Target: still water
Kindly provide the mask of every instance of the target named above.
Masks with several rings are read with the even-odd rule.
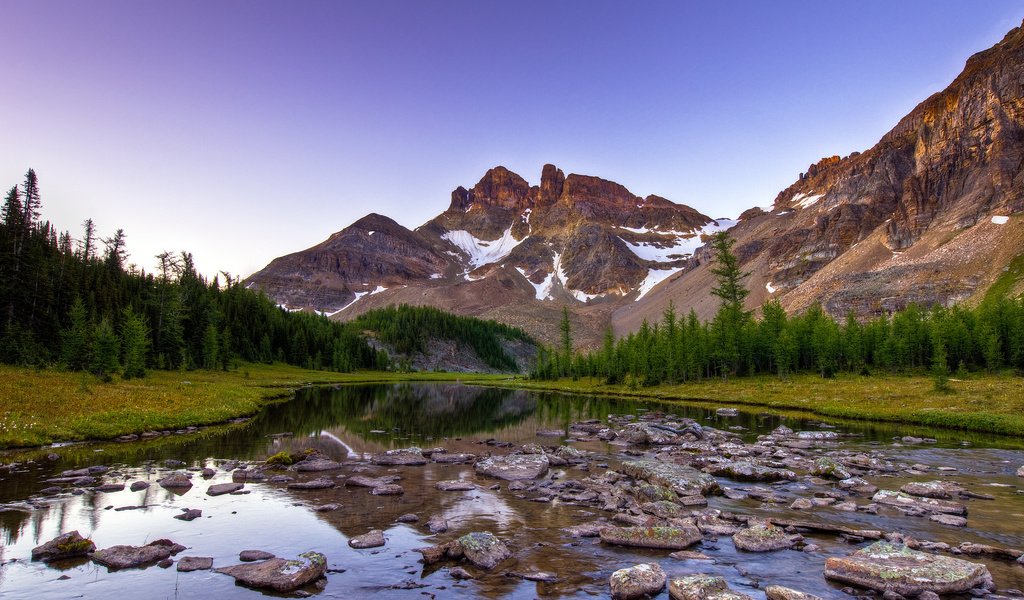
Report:
[[[710,507],[742,514],[784,515],[854,527],[904,532],[920,539],[958,544],[967,541],[1014,547],[1024,546],[1024,482],[1013,474],[1024,461],[1020,440],[889,425],[819,422],[740,409],[738,416],[719,417],[711,404],[670,405],[447,384],[405,384],[303,389],[293,401],[271,406],[245,423],[143,442],[78,444],[0,458],[23,463],[14,473],[0,473],[0,587],[1,598],[111,598],[127,593],[152,598],[258,598],[265,593],[237,586],[232,578],[209,571],[183,573],[155,566],[112,572],[85,560],[50,566],[29,560],[32,548],[74,528],[103,548],[118,544],[140,545],[165,537],[189,548],[177,556],[213,556],[215,567],[237,564],[239,550],[260,549],[288,559],[310,549],[326,554],[330,568],[325,587],[304,589],[320,598],[564,598],[607,597],[610,573],[639,562],[658,561],[670,576],[702,572],[723,575],[736,590],[761,599],[766,584],[784,585],[830,598],[848,598],[821,576],[826,557],[850,553],[857,547],[829,535],[808,535],[822,549],[814,554],[789,550],[754,555],[737,551],[727,536],[691,548],[714,557],[714,562],[673,560],[666,551],[604,546],[593,539],[572,539],[560,529],[607,516],[599,509],[558,501],[536,502],[507,490],[509,484],[475,475],[472,465],[429,463],[425,466],[387,467],[369,465],[368,456],[384,450],[414,446],[482,455],[498,449],[494,442],[551,446],[566,440],[571,422],[659,410],[739,433],[748,442],[782,424],[797,430],[830,427],[858,435],[842,447],[884,450],[890,460],[956,469],[956,481],[995,499],[971,502],[967,528],[954,528],[882,510],[877,515],[839,512],[827,507],[794,516],[787,503],[768,505],[749,499],[709,498]],[[284,483],[247,482],[244,495],[206,496],[206,485],[231,481],[231,473],[218,467],[230,460],[261,460],[282,450],[294,452],[312,448],[348,465],[343,474],[399,475],[403,496],[372,496],[365,487],[343,487],[314,491],[289,490]],[[455,581],[444,564],[424,566],[414,549],[451,540],[470,531],[492,531],[515,550],[514,560],[474,580]],[[102,481],[128,484],[141,480],[154,484],[145,490],[42,496],[48,479],[63,471],[93,465],[112,467]],[[593,454],[590,472],[566,465],[547,476],[582,479],[626,459],[621,445],[594,441],[570,443]],[[184,461],[187,468],[213,467],[217,474],[183,493],[162,489],[155,480],[183,467],[166,467],[167,459]],[[1024,566],[985,559],[1000,589],[1024,587]],[[346,541],[372,529],[384,530],[388,544],[377,549],[355,550]],[[465,478],[481,484],[472,491],[440,492],[435,482]],[[535,570],[556,573],[556,582],[530,582],[506,573]],[[893,445],[893,435],[933,436],[938,443],[924,446]],[[935,479],[901,473],[872,483],[888,490],[908,481]],[[774,493],[796,497],[808,489],[800,481],[771,486]],[[439,515],[447,519],[451,530],[435,536],[427,530],[427,519]],[[186,508],[202,509],[202,517],[189,523],[171,518]],[[318,513],[311,508],[328,502],[342,505],[337,511]],[[397,523],[397,518],[412,512],[421,518],[414,524]],[[744,484],[721,479],[722,484],[743,490]]]

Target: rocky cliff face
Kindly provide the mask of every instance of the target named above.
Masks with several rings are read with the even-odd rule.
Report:
[[[664,275],[682,266],[709,231],[729,226],[732,222],[717,222],[691,208],[657,196],[638,197],[619,184],[596,177],[572,174],[566,176],[554,165],[544,165],[539,185],[531,186],[525,179],[501,166],[490,169],[472,188],[455,188],[447,210],[412,232],[381,215],[368,215],[315,247],[277,259],[247,280],[248,285],[258,287],[290,309],[312,309],[345,318],[388,303],[430,304],[465,314],[501,317],[545,339],[554,339],[548,320],[568,304],[577,315],[596,315],[597,322],[580,326],[586,339],[597,339],[612,309],[645,294]]]
[[[738,240],[737,250],[751,274],[751,308],[770,298],[778,298],[788,310],[801,310],[818,301],[833,315],[842,316],[851,310],[862,317],[898,309],[911,302],[948,304],[978,298],[1011,260],[1024,251],[1017,214],[1024,209],[1024,31],[1017,27],[992,48],[970,57],[963,72],[945,89],[922,102],[871,149],[845,157],[827,157],[814,164],[778,196],[770,213],[756,209],[746,212],[732,233]],[[656,294],[616,314],[617,327],[624,330],[637,326],[639,319],[654,316],[670,298],[678,304],[702,306],[707,317],[715,306],[707,301],[706,252],[700,252],[682,277]]]

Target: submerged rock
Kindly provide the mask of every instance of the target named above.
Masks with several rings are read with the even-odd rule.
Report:
[[[702,535],[698,529],[692,525],[677,527],[607,527],[600,530],[599,534],[602,542],[616,545],[651,548],[679,550],[684,549],[696,543],[702,539]]]
[[[216,572],[232,576],[239,583],[254,588],[271,590],[284,593],[291,592],[323,577],[326,572],[327,561],[323,554],[311,551],[299,555],[299,560],[289,560],[278,558],[273,558],[259,562],[242,564],[216,569]]]
[[[181,558],[178,562],[176,569],[180,572],[190,572],[200,570],[208,570],[212,568],[213,562],[213,557],[195,557],[189,556]]]
[[[628,600],[647,597],[658,593],[665,587],[667,577],[662,568],[657,563],[644,563],[628,568],[617,570],[610,577],[611,598],[615,599]]]
[[[275,558],[275,555],[271,553],[259,550],[244,550],[239,553],[239,560],[243,562],[250,562],[266,560]]]
[[[325,478],[318,478],[313,480],[305,482],[296,482],[287,484],[288,489],[301,490],[317,490],[333,488],[337,484],[333,480]]]
[[[173,518],[184,521],[189,522],[198,518],[202,517],[202,511],[199,509],[184,508],[180,514],[174,516]]]
[[[471,481],[463,480],[444,480],[436,483],[435,486],[439,491],[470,491],[476,489],[476,484]]]
[[[925,591],[941,594],[961,593],[988,585],[991,581],[991,575],[984,565],[955,558],[929,554],[885,541],[879,541],[846,557],[831,557],[826,560],[824,575],[826,579],[847,583],[882,592],[893,592],[906,596],[916,596]]]
[[[675,577],[670,580],[669,585],[670,597],[674,600],[752,600],[749,596],[732,591],[723,577],[700,573],[683,577]]]
[[[519,455],[495,456],[478,461],[475,466],[476,473],[511,481],[536,479],[547,472],[549,467],[549,460],[547,456],[542,454],[523,454]]]
[[[95,544],[89,539],[82,537],[78,531],[74,530],[63,534],[43,544],[32,549],[31,556],[33,561],[39,560],[47,562],[85,556],[96,549]]]
[[[97,551],[92,554],[93,561],[112,570],[120,569],[135,568],[152,564],[167,559],[172,555],[182,551],[185,547],[166,539],[160,539],[143,546],[117,545]]]

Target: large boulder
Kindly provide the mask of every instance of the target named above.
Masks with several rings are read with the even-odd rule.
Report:
[[[702,539],[702,533],[693,525],[685,525],[673,527],[608,527],[601,529],[599,534],[602,542],[617,545],[637,547],[680,550],[684,549],[696,543]]]
[[[797,476],[793,471],[762,466],[748,461],[738,461],[736,462],[722,463],[709,467],[710,472],[718,476],[723,476],[742,481],[757,481],[770,482],[788,480],[796,480]]]
[[[816,460],[811,467],[809,473],[815,476],[840,480],[850,479],[853,476],[847,468],[840,462],[830,457],[821,457]]]
[[[879,541],[846,557],[831,557],[826,560],[824,576],[828,579],[875,590],[879,592],[893,592],[906,596],[916,596],[926,591],[942,594],[964,593],[972,589],[987,586],[991,581],[991,575],[984,565],[955,558],[930,554],[885,541]]]
[[[625,462],[619,467],[619,471],[631,477],[671,489],[681,496],[705,495],[718,489],[718,484],[714,477],[691,467],[657,460],[639,460]]]
[[[236,565],[216,569],[216,572],[232,576],[237,582],[249,587],[287,593],[294,591],[325,576],[327,561],[323,554],[311,551],[299,555],[299,560],[290,560],[275,558],[263,561]]]
[[[545,474],[549,467],[549,460],[545,454],[518,454],[517,455],[497,456],[488,457],[477,462],[475,468],[477,473],[501,479],[514,481],[519,480],[532,480]]]
[[[937,481],[919,482],[913,482],[903,485],[899,490],[904,493],[915,496],[937,499],[951,499],[959,496],[967,491],[964,487],[957,483],[951,481],[935,480]]]
[[[294,470],[301,472],[320,472],[342,469],[342,464],[324,457],[317,456],[308,458],[293,465]]]
[[[77,530],[63,534],[33,549],[31,553],[32,560],[41,560],[45,562],[85,556],[95,550],[95,544],[89,539],[82,537]]]
[[[670,597],[674,600],[753,600],[750,596],[732,591],[723,577],[700,573],[683,577],[672,578],[669,583],[669,589]]]
[[[166,539],[160,539],[143,546],[117,545],[94,552],[91,557],[93,561],[112,570],[143,567],[167,559],[172,555],[182,551],[185,547]]]
[[[662,568],[657,563],[645,563],[628,568],[617,570],[611,575],[610,580],[611,598],[619,600],[631,600],[655,595],[665,587],[667,577]]]
[[[500,563],[511,556],[511,551],[501,540],[489,532],[473,532],[460,537],[457,542],[460,547],[465,558],[477,567],[487,570],[492,569]]]

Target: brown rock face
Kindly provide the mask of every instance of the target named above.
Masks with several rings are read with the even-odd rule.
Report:
[[[736,251],[750,272],[748,306],[754,308],[770,297],[779,299],[787,310],[800,311],[819,301],[831,315],[841,317],[851,310],[862,317],[895,311],[909,304],[948,304],[981,296],[1024,246],[1015,215],[1024,209],[1024,31],[1016,27],[997,45],[971,57],[960,75],[946,89],[924,100],[871,149],[844,157],[832,156],[818,161],[776,197],[772,212],[751,209],[731,232],[738,242]],[[701,317],[708,317],[716,306],[705,289],[713,279],[708,272],[710,253],[698,251],[685,275],[631,307],[622,308],[613,320],[618,331],[638,328],[641,319],[656,317],[671,298],[677,306],[695,307]],[[1011,217],[1007,225],[991,220],[993,216]]]

